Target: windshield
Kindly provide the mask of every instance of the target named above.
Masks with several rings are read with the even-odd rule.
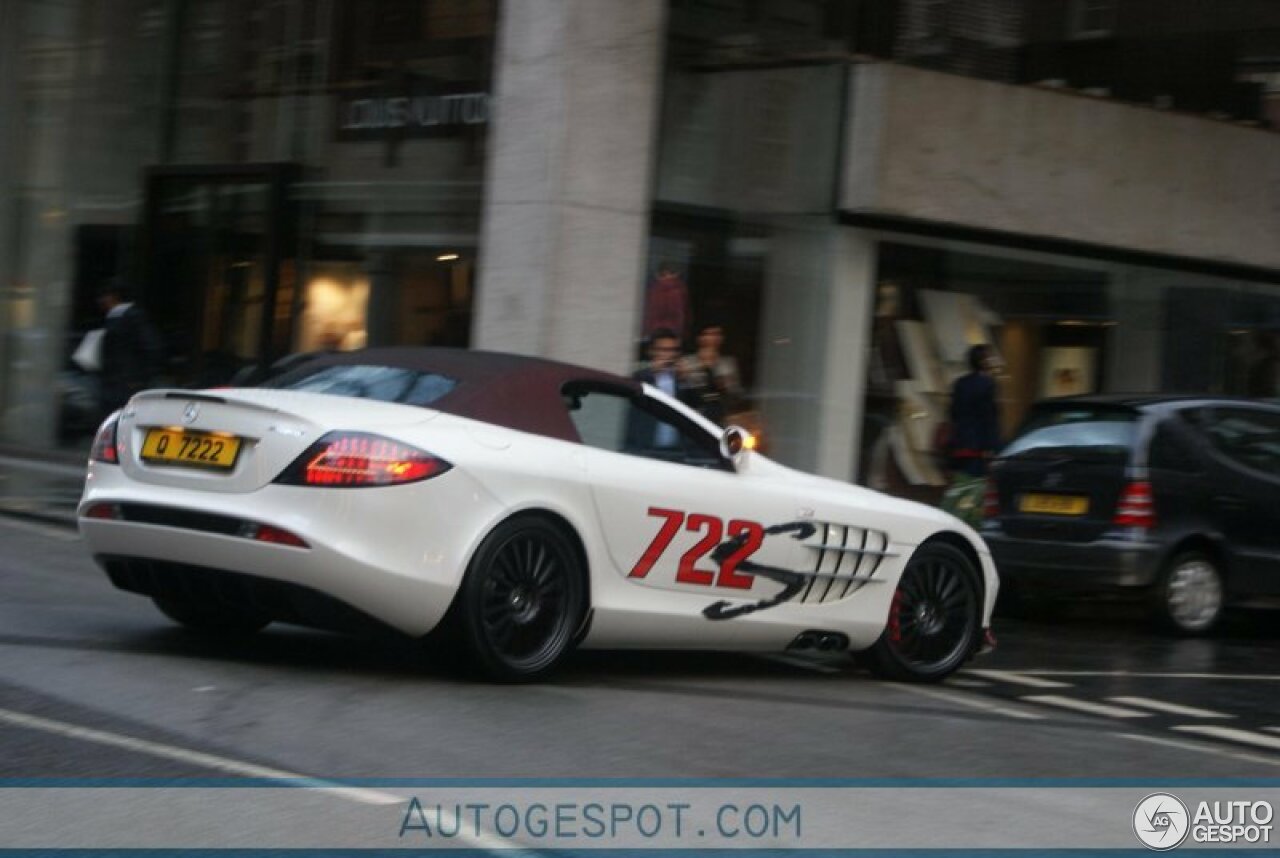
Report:
[[[264,383],[262,387],[333,395],[421,406],[427,406],[451,392],[458,381],[443,375],[400,368],[371,365],[338,365],[325,367],[304,377],[287,376]]]
[[[1016,437],[1001,453],[1002,457],[1032,456],[1069,454],[1077,457],[1095,459],[1126,458],[1136,439],[1139,414],[1130,410],[1089,406],[1074,408],[1035,409]]]

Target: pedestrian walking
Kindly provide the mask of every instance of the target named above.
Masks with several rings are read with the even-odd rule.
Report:
[[[121,278],[114,278],[105,282],[98,290],[98,304],[104,315],[104,327],[100,345],[100,400],[103,416],[123,407],[130,397],[149,386],[160,368],[163,351],[157,334],[143,311],[135,302],[132,284]]]
[[[991,375],[994,363],[990,348],[985,345],[975,345],[969,349],[967,356],[970,372],[957,379],[953,384],[949,409],[950,435],[946,452],[949,465],[954,472],[972,477],[985,477],[989,460],[998,449],[1000,440],[995,378]]]

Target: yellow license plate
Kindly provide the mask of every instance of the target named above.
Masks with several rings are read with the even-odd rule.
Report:
[[[1023,494],[1020,499],[1019,508],[1021,512],[1029,513],[1074,516],[1084,515],[1088,511],[1089,501],[1087,497],[1049,494]]]
[[[148,430],[140,458],[151,463],[227,470],[234,466],[242,440],[234,436],[170,428],[155,428]]]

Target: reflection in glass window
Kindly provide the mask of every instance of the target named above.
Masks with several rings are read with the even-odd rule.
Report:
[[[1001,457],[1024,455],[1038,451],[1060,451],[1068,449],[1076,455],[1111,457],[1127,455],[1136,438],[1138,415],[1134,412],[1109,409],[1082,409],[1067,410],[1043,410],[1033,413],[1017,438],[1002,451]]]
[[[565,395],[565,403],[576,430],[585,445],[613,452],[699,467],[728,469],[728,465],[719,454],[718,439],[656,402],[646,399],[639,402],[628,395],[598,390],[569,389]]]
[[[263,386],[284,389],[422,406],[426,406],[441,398],[453,390],[458,382],[443,375],[391,367],[367,365],[343,365],[327,367],[302,378],[270,383]]]
[[[1242,409],[1207,409],[1197,413],[1193,419],[1210,439],[1215,449],[1229,459],[1248,468],[1280,476],[1280,415],[1268,412]]]

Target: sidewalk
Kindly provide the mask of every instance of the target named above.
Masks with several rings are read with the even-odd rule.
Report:
[[[85,473],[84,460],[59,457],[41,458],[33,456],[14,457],[9,450],[0,450],[0,515],[10,515],[36,519],[72,527],[76,526],[75,510],[83,489]]]

